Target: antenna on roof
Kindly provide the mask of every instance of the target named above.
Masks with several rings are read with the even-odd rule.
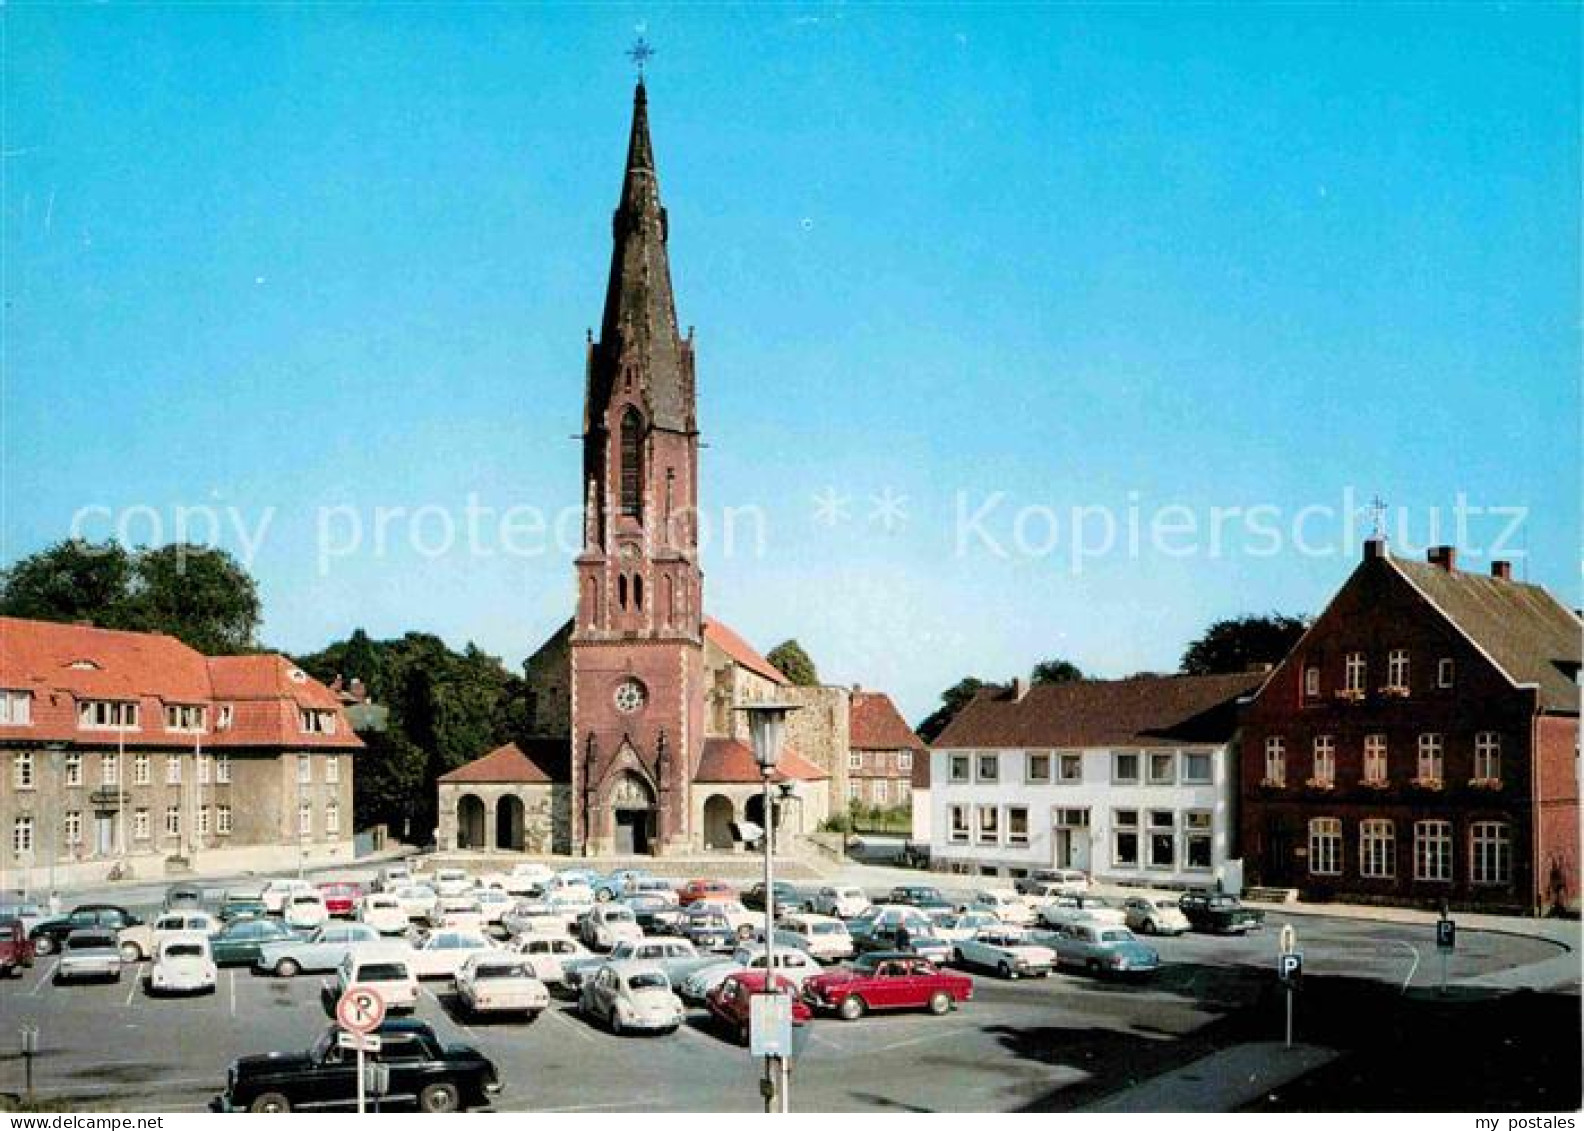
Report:
[[[1371,515],[1372,539],[1382,542],[1388,541],[1386,530],[1385,518],[1388,508],[1387,502],[1377,493],[1360,512]]]

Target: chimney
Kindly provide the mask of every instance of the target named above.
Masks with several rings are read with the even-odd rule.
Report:
[[[864,691],[862,685],[858,683],[853,683],[851,686],[851,694],[860,694]]]
[[[1512,574],[1512,566],[1510,561],[1506,560],[1493,560],[1491,563],[1491,577],[1502,580],[1511,580]]]
[[[1456,549],[1449,545],[1438,545],[1430,548],[1427,553],[1427,559],[1429,563],[1438,567],[1449,573],[1455,572],[1456,558]]]
[[[1012,680],[1011,688],[1013,700],[1019,702],[1024,699],[1028,691],[1028,683],[1023,677],[1017,677]]]
[[[1379,538],[1370,538],[1363,543],[1363,559],[1366,561],[1384,558],[1386,554],[1386,544],[1384,540]]]

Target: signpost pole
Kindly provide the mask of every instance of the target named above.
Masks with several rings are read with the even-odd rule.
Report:
[[[365,1113],[366,1071],[365,1060],[364,1043],[360,1040],[357,1047],[357,1111],[360,1115]]]
[[[1278,959],[1278,969],[1285,993],[1285,1047],[1291,1050],[1293,1043],[1296,983],[1301,971],[1301,958],[1296,953],[1296,932],[1292,925],[1283,925],[1280,937],[1280,951]]]

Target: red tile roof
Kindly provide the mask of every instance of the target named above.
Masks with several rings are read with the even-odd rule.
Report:
[[[703,783],[756,783],[761,781],[761,774],[749,745],[735,738],[707,738],[700,762],[693,781]],[[821,767],[788,748],[784,749],[780,763],[772,777],[772,781],[791,780],[815,781],[828,779],[830,775]]]
[[[549,773],[522,751],[516,743],[508,743],[471,762],[440,776],[439,783],[462,784],[472,783],[517,784],[536,784],[549,783],[554,780]]]
[[[853,691],[850,700],[849,729],[849,747],[858,750],[923,750],[924,744],[907,724],[889,696],[879,692]]]
[[[127,746],[183,746],[195,744],[194,735],[166,731],[162,711],[166,704],[210,705],[209,730],[201,736],[204,747],[277,746],[297,748],[361,748],[333,693],[283,657],[275,654],[208,658],[170,635],[103,629],[89,626],[0,617],[0,687],[32,692],[30,725],[0,726],[0,739],[106,744],[119,740]],[[77,703],[95,698],[139,703],[139,729],[122,732],[81,730],[77,721]],[[298,708],[336,710],[336,733],[329,735],[303,733]],[[231,704],[234,720],[227,730],[217,731],[215,705]]]
[[[789,679],[733,630],[719,621],[706,617],[704,623],[704,633],[706,640],[713,642],[736,663],[779,685],[789,685]]]

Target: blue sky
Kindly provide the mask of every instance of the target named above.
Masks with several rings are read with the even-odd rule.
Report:
[[[962,674],[1004,678],[1056,654],[1104,676],[1169,668],[1210,619],[1251,610],[1317,611],[1354,562],[1340,515],[1311,514],[1300,551],[1289,533],[1303,507],[1357,508],[1379,491],[1405,554],[1432,540],[1430,509],[1469,503],[1527,510],[1506,549],[1522,573],[1577,603],[1579,537],[1579,21],[1570,7],[883,6],[45,7],[6,5],[5,210],[4,560],[62,538],[85,506],[84,532],[171,537],[176,507],[207,506],[265,532],[255,556],[271,645],[309,651],[361,625],[377,635],[422,628],[520,660],[571,608],[571,566],[553,547],[487,552],[433,551],[467,508],[576,506],[584,329],[599,318],[630,105],[629,43],[640,20],[658,51],[650,70],[652,117],[682,323],[697,325],[706,512],[762,513],[763,553],[707,549],[707,606],[762,646],[799,636],[830,680],[891,689],[913,719]],[[1198,524],[1191,540],[1073,558],[1073,508]],[[1257,508],[1288,535],[1266,538],[1227,516],[1218,548],[1207,545],[1211,508]],[[373,547],[374,508],[431,508],[420,523],[390,518],[383,553]],[[1465,540],[1486,549],[1510,520],[1480,515]],[[364,545],[343,553],[355,514]]]

